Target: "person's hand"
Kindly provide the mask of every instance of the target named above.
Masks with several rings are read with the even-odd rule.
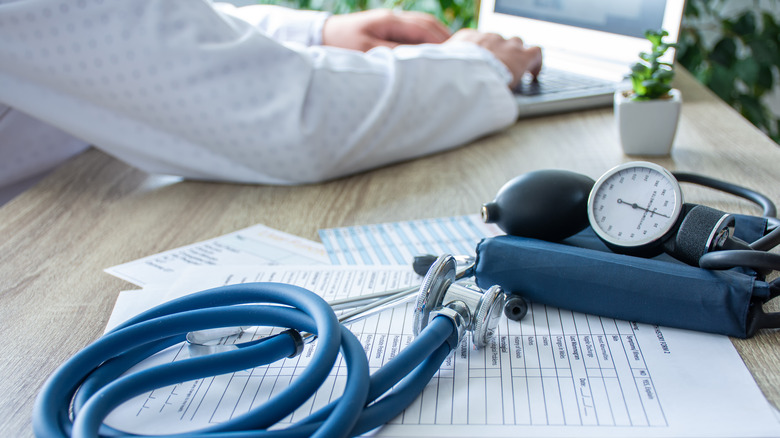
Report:
[[[441,22],[431,15],[419,12],[378,9],[342,15],[333,15],[326,20],[323,27],[322,36],[323,44],[331,46],[363,51],[367,51],[377,46],[394,47],[401,44],[443,43],[450,37],[450,32]]]
[[[535,77],[539,74],[542,66],[542,53],[541,48],[534,46],[525,46],[521,38],[515,37],[506,39],[495,33],[484,33],[471,29],[464,29],[455,33],[447,42],[471,42],[488,50],[500,61],[507,66],[513,77],[510,87],[514,88],[519,82],[525,73],[529,73]]]

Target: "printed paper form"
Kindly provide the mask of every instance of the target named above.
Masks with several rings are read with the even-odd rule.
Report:
[[[324,247],[319,243],[308,240],[261,225],[250,227],[208,240],[167,251],[106,269],[105,272],[142,287],[167,285],[176,280],[183,269],[192,266],[226,265],[327,264],[328,260]]]
[[[485,224],[478,215],[463,216],[447,217],[329,229],[319,230],[320,237],[330,257],[331,263],[338,265],[376,265],[411,264],[415,256],[427,254],[438,255],[445,253],[474,256],[477,243],[484,237],[495,236],[503,233],[495,224]]]
[[[467,254],[473,255],[476,243],[483,237],[501,234],[497,227],[483,223],[478,215],[442,218],[420,221],[411,221],[335,229],[320,231],[321,238],[324,242],[333,263],[375,264],[376,260],[389,260],[389,257],[382,257],[381,253],[404,254],[407,261],[416,255],[428,253],[437,254],[447,253],[456,254],[463,254],[462,245],[456,245],[451,242],[462,238],[467,242],[473,242],[472,248]],[[727,338],[721,337],[721,348],[741,363],[740,358]],[[446,229],[451,222],[464,223],[458,228],[461,233],[454,240]],[[375,242],[380,240],[376,236],[372,237],[372,233],[390,235],[382,237],[380,246],[374,243],[366,245],[361,242]],[[701,334],[689,332],[682,332],[683,337],[691,336],[696,337]],[[777,410],[770,406],[771,411],[780,419]],[[377,253],[377,256],[365,257],[366,253],[370,254]],[[437,247],[441,250],[436,252],[429,249]],[[754,382],[749,378],[750,386],[756,386]],[[743,373],[750,375],[746,369],[742,366]],[[769,436],[780,435],[776,431]],[[437,240],[435,236],[446,236]],[[391,263],[393,262],[380,261],[380,263]],[[488,230],[482,227],[493,227]],[[474,230],[478,231],[471,235]]]
[[[617,321],[534,305],[521,323],[502,320],[495,340],[485,350],[475,351],[465,342],[447,361],[423,393],[402,415],[377,433],[382,436],[549,436],[622,437],[777,436],[780,431],[775,416],[726,337]],[[244,412],[261,403],[286,386],[305,367],[312,348],[310,344],[301,356],[269,366],[164,388],[131,401],[112,415],[109,424],[136,432],[171,433],[218,422]],[[278,267],[270,268],[200,268],[197,275],[177,285],[176,291],[185,292],[237,281],[282,281],[307,287],[330,299],[375,291],[417,281],[408,267]],[[365,346],[373,370],[385,363],[411,341],[411,305],[391,309],[350,326]],[[296,421],[340,394],[346,370],[339,368],[333,372],[330,383],[286,421]],[[175,347],[153,361],[171,360],[188,355],[185,347]],[[136,291],[140,298],[147,291]]]

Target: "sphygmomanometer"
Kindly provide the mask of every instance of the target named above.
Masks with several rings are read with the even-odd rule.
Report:
[[[780,327],[780,317],[763,312],[762,305],[780,293],[778,279],[767,283],[766,276],[780,267],[780,255],[768,251],[780,244],[780,230],[773,201],[752,190],[695,174],[673,173],[650,162],[630,162],[611,169],[595,182],[586,176],[563,170],[542,170],[521,175],[500,188],[495,200],[484,205],[482,212],[485,221],[497,223],[508,235],[483,240],[478,246],[475,277],[479,285],[500,285],[516,304],[519,299],[586,313],[640,322],[718,333],[743,338],[751,336],[759,329]],[[727,192],[749,200],[762,208],[762,217],[729,214],[706,206],[684,203],[679,182],[698,184]]]
[[[448,254],[414,263],[424,276],[421,286],[330,303],[301,287],[275,283],[251,283],[227,286],[200,292],[160,305],[125,322],[71,358],[50,376],[35,403],[33,423],[37,437],[108,436],[119,434],[102,423],[111,410],[137,395],[175,383],[253,368],[301,354],[303,343],[316,338],[318,342],[308,367],[288,387],[263,404],[218,425],[185,435],[205,437],[265,436],[302,436],[345,437],[365,433],[393,419],[417,397],[451,351],[468,336],[476,349],[487,345],[502,313],[515,320],[522,318],[531,302],[603,316],[746,337],[760,328],[780,326],[780,317],[762,312],[761,305],[780,293],[779,281],[766,282],[766,274],[780,267],[780,256],[767,252],[780,242],[780,229],[772,201],[754,191],[691,174],[673,174],[652,163],[635,162],[616,167],[597,180],[561,169],[531,172],[509,181],[482,210],[484,221],[497,223],[507,234],[482,240],[477,246],[475,258],[459,268],[458,258]],[[343,324],[359,314],[410,297],[416,296],[412,330],[416,339],[372,376],[361,343]],[[742,196],[762,206],[763,217],[726,214],[705,206],[684,203],[679,182],[702,184]],[[342,397],[283,430],[272,427],[311,397],[329,374],[341,352],[349,372]],[[232,327],[261,326],[285,328],[277,334],[202,354],[202,335]],[[190,344],[192,357],[136,371],[127,372],[145,359],[181,341]],[[353,300],[360,308],[337,317],[332,306],[343,306]]]

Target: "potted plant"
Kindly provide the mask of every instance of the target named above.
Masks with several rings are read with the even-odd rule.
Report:
[[[651,30],[644,32],[653,47],[650,53],[643,52],[639,54],[641,60],[632,66],[631,80],[632,90],[618,90],[614,97],[614,110],[621,144],[626,155],[664,156],[670,153],[677,127],[682,100],[679,90],[672,88],[671,83],[674,76],[673,64],[660,61],[668,49],[677,46],[672,43],[666,43],[662,40],[669,34],[663,30],[657,31]]]

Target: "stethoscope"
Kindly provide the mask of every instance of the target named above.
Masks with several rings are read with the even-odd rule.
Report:
[[[318,339],[310,364],[287,388],[257,408],[218,425],[181,435],[190,437],[285,436],[347,437],[362,434],[383,425],[401,413],[421,392],[453,349],[470,333],[475,348],[485,347],[495,332],[504,304],[504,294],[498,285],[483,291],[471,284],[455,282],[467,274],[468,269],[459,269],[454,256],[444,254],[432,264],[417,291],[413,320],[414,341],[371,376],[362,344],[339,320],[330,304],[307,289],[282,283],[250,283],[224,286],[186,296],[153,308],[120,325],[72,357],[50,376],[36,399],[33,415],[34,431],[38,437],[85,437],[122,434],[103,425],[103,421],[114,408],[135,396],[173,384],[257,367],[301,354],[306,337]],[[182,342],[189,342],[198,348],[207,345],[208,331],[240,326],[261,326],[287,328],[280,333],[207,354],[194,354],[189,358],[126,374],[130,368],[158,352]],[[347,381],[341,397],[308,417],[284,429],[267,430],[305,403],[323,383],[336,362],[340,350],[347,366]],[[408,288],[378,297],[375,303],[359,306],[362,311],[371,311],[408,296]],[[344,323],[352,320],[358,313],[350,312],[340,318]],[[349,302],[364,303],[365,295]],[[334,304],[339,307],[349,304],[343,300]]]
[[[485,290],[461,280],[474,275],[473,263],[459,269],[455,256],[443,255],[432,261],[425,257],[415,261],[417,271],[428,268],[421,286],[328,303],[312,292],[296,286],[276,283],[254,283],[226,286],[189,295],[161,305],[130,319],[81,351],[56,370],[43,386],[34,407],[33,424],[37,437],[117,435],[102,422],[113,409],[134,396],[177,383],[253,368],[300,354],[307,339],[319,339],[310,364],[290,386],[264,404],[226,422],[185,435],[191,437],[285,436],[355,436],[369,431],[395,418],[417,397],[453,349],[470,333],[473,346],[483,348],[493,335],[502,312],[511,320],[520,320],[527,310],[527,303],[519,296],[506,297],[498,285]],[[590,195],[609,187],[611,179],[630,168],[659,173],[662,178],[672,181],[673,176],[648,163],[633,163],[609,172],[596,183],[586,177],[563,171],[542,172],[531,179],[510,181],[482,211],[485,222],[496,222],[510,235],[515,228],[549,241],[563,238],[587,226]],[[416,293],[413,321],[414,341],[371,376],[362,344],[343,324],[408,299]],[[323,384],[341,350],[349,373],[342,397],[286,429],[268,430],[304,403]],[[776,269],[780,266],[779,256],[765,252],[780,240],[780,226],[748,249],[713,248],[711,259],[728,261],[712,265],[719,269],[741,264]],[[631,205],[624,205],[625,193],[616,203],[621,209],[639,210],[643,217],[675,219],[651,241],[637,240],[639,248],[663,247],[691,213],[676,203],[672,212],[652,208],[650,200],[641,209],[634,197]],[[236,345],[231,349],[197,350],[208,346],[212,335],[241,326],[285,327],[281,333]],[[196,351],[187,359],[124,375],[127,370],[161,350],[186,341]],[[764,196],[743,188],[679,173],[679,180],[714,187],[746,198],[764,207],[765,216],[774,216],[774,205]],[[705,228],[704,243],[717,246],[728,240],[729,221],[705,211],[703,218],[714,231]],[[598,235],[608,243],[631,250],[634,242]],[[357,304],[357,309],[336,316],[334,310]],[[528,207],[523,210],[509,208],[514,204]]]

